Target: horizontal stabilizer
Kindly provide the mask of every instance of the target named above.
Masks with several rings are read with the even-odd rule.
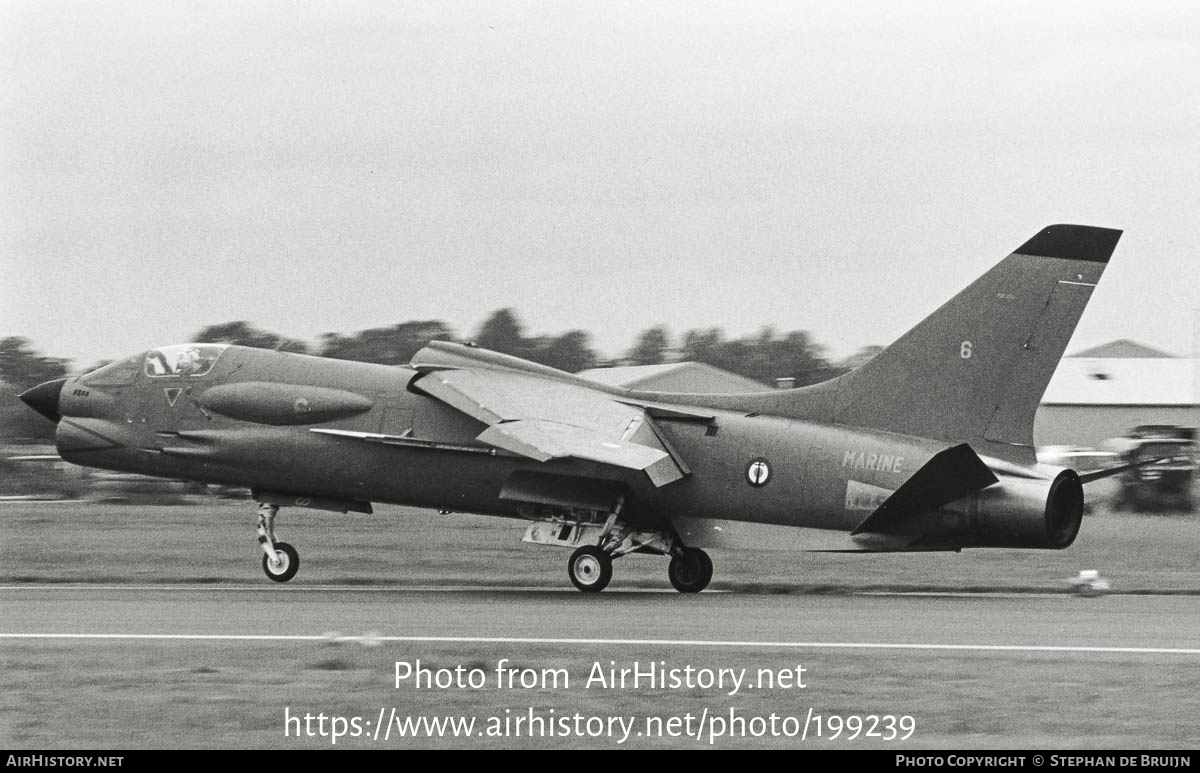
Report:
[[[1170,461],[1172,457],[1158,457],[1085,473],[1078,473],[1078,477],[1081,483],[1085,484],[1125,472],[1134,469]]]
[[[891,496],[852,531],[852,535],[868,532],[887,532],[891,526],[912,515],[929,511],[970,495],[997,482],[998,478],[966,443],[945,449],[935,455],[895,491]]]

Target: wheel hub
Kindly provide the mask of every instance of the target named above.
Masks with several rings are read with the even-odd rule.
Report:
[[[594,556],[586,555],[581,557],[575,562],[576,574],[580,580],[589,584],[593,583],[599,578],[601,571],[599,562]]]

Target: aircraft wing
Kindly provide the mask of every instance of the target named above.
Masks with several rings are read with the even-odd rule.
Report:
[[[569,381],[547,378],[537,374],[482,368],[445,368],[429,370],[412,384],[414,388],[488,425],[477,439],[496,448],[541,461],[563,458],[574,458],[644,472],[656,487],[680,479],[690,471],[665,442],[647,409],[619,401],[612,396]]]

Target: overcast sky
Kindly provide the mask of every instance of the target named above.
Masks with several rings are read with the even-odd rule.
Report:
[[[417,319],[440,319],[468,337],[494,309],[513,307],[531,335],[586,329],[601,356],[620,356],[643,329],[662,322],[673,334],[714,325],[737,337],[763,327],[807,330],[836,357],[895,338],[1048,223],[1071,222],[1126,230],[1068,352],[1123,337],[1183,355],[1193,352],[1200,288],[1200,4],[1193,2],[627,2],[97,2],[0,1],[0,270],[0,336],[23,335],[44,353],[86,364],[189,338],[206,325],[245,318],[263,329],[306,340]]]

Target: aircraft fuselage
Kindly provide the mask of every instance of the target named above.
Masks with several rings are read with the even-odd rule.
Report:
[[[599,469],[599,464],[576,460],[534,461],[503,453],[475,440],[485,425],[407,387],[418,374],[411,369],[320,358],[230,346],[207,374],[151,376],[139,368],[91,374],[65,382],[60,399],[59,451],[67,461],[116,470],[321,497],[411,505],[502,516],[521,516],[517,504],[500,497],[505,482],[519,469],[546,475],[607,477],[631,489],[625,515],[636,522],[683,516],[849,530],[944,445],[922,439],[777,418],[716,411],[714,421],[659,420],[660,430],[691,466],[688,477],[658,490],[639,475]],[[355,414],[326,421],[309,421],[307,394],[321,390],[362,399],[345,412]],[[252,384],[240,405],[220,406],[234,417],[213,410],[212,389]],[[414,445],[366,444],[314,428],[412,438]],[[275,396],[283,411],[266,404]]]
[[[511,493],[512,482],[530,475],[538,488],[548,481],[606,481],[625,493],[623,517],[637,529],[710,519],[805,527],[845,537],[947,444],[899,434],[726,411],[708,411],[710,419],[658,418],[657,427],[668,444],[688,465],[687,476],[658,488],[642,474],[577,459],[533,460],[504,452],[475,439],[486,425],[411,387],[420,374],[410,369],[230,346],[215,348],[210,369],[196,376],[154,367],[156,349],[64,383],[59,400],[58,446],[63,458],[79,464],[150,475],[247,487],[281,504],[355,509],[379,502],[510,517],[542,518],[587,507],[587,503]],[[832,543],[844,549],[951,549],[978,544],[979,501],[998,496],[990,489],[884,538],[877,534]],[[1034,509],[1045,503],[1043,491],[1034,492]],[[362,441],[364,437],[397,439],[391,443]]]

